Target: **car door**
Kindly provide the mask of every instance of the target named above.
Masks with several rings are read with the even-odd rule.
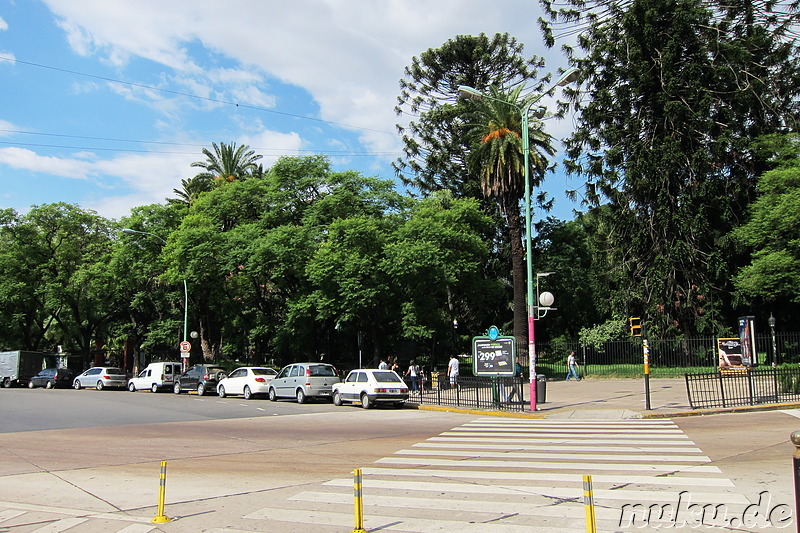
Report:
[[[351,371],[346,378],[345,381],[339,388],[342,399],[350,401],[354,400],[357,396],[356,389],[358,385],[358,376],[360,373],[356,371]]]
[[[247,369],[237,369],[231,373],[229,377],[223,380],[222,383],[224,386],[227,394],[243,394],[243,388],[246,383]]]
[[[141,371],[138,376],[132,379],[133,384],[136,389],[139,390],[149,389],[151,385],[150,374],[151,376],[151,369],[148,368]]]
[[[300,367],[299,365],[291,365],[286,367],[282,373],[284,375],[275,388],[277,395],[283,397],[294,397],[295,393],[295,385]]]
[[[199,379],[198,378],[203,367],[194,366],[188,369],[187,372],[180,377],[180,385],[182,390],[192,390],[196,388],[198,384]]]

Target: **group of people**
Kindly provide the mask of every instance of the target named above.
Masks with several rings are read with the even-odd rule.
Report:
[[[424,391],[426,380],[426,374],[424,368],[419,366],[413,358],[410,362],[409,366],[405,372],[401,373],[399,365],[394,358],[390,357],[387,360],[381,359],[378,368],[392,370],[403,376],[409,384],[411,391]],[[456,355],[452,355],[448,364],[447,376],[448,375],[451,387],[456,387],[459,373],[459,361]]]

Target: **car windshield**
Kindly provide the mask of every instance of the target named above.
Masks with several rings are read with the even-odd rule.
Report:
[[[332,377],[336,375],[334,368],[330,366],[319,365],[309,366],[311,376],[324,377]]]
[[[397,383],[402,381],[396,373],[388,371],[382,372],[374,372],[374,376],[377,381],[383,383]]]
[[[253,374],[258,375],[272,375],[272,376],[276,375],[276,371],[272,369],[264,368],[253,368],[252,370]]]
[[[121,370],[122,369],[117,368],[107,368],[105,372],[105,373],[109,374],[120,375],[125,373]]]

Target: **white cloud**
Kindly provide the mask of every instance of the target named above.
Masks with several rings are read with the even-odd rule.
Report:
[[[8,29],[8,24],[1,16],[0,18],[0,31],[3,31]]]
[[[63,158],[51,156],[42,156],[30,150],[16,147],[0,148],[0,164],[5,164],[12,168],[58,176],[63,178],[82,179],[87,179],[93,174],[91,163],[72,158]]]

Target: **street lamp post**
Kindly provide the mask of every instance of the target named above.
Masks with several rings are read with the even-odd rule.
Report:
[[[184,314],[183,337],[183,342],[188,342],[187,334],[188,332],[188,289],[187,280],[183,279],[184,293]],[[153,233],[126,228],[121,229],[124,233],[145,235],[153,237],[159,240],[164,244],[167,242],[161,237]]]
[[[775,367],[779,364],[778,357],[775,332],[776,320],[772,313],[768,319],[768,324],[771,330],[772,351],[773,357],[773,366]]]
[[[528,338],[529,372],[530,386],[530,407],[532,411],[537,410],[536,387],[536,359],[535,336],[535,321],[537,304],[534,299],[534,287],[532,263],[531,216],[531,189],[529,165],[529,117],[532,106],[557,87],[564,86],[577,80],[579,76],[579,69],[570,67],[553,85],[526,104],[524,108],[514,103],[494,98],[474,88],[466,86],[459,86],[458,91],[460,95],[472,98],[488,98],[514,106],[521,113],[522,143],[524,162],[524,176],[525,186],[524,195],[526,232],[525,236],[526,246],[527,306]]]

